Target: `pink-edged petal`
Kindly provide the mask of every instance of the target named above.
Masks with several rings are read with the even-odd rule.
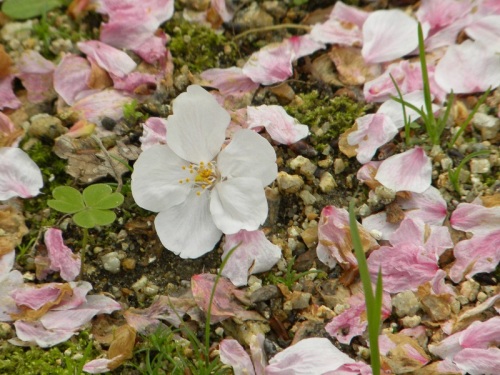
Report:
[[[14,265],[15,261],[15,251],[11,251],[8,253],[0,256],[0,282],[7,278]]]
[[[451,361],[456,354],[462,349],[459,342],[462,332],[458,332],[446,338],[440,342],[436,344],[429,344],[429,351],[433,354],[447,360]],[[474,322],[470,325],[472,326],[474,325],[479,322]]]
[[[432,281],[431,282],[432,292],[437,295],[445,294],[449,294],[453,296],[457,295],[454,289],[451,285],[445,283],[445,279],[447,275],[445,271],[440,269],[435,275]]]
[[[209,82],[209,85],[218,89],[223,96],[231,95],[240,96],[248,92],[254,91],[259,87],[259,83],[253,81],[243,73],[242,69],[237,67],[229,67],[231,68],[222,69],[216,68],[207,70],[201,73],[201,78]]]
[[[377,63],[389,61],[403,56],[411,52],[418,46],[417,29],[417,21],[399,9],[392,10],[379,10],[370,14],[363,25],[363,42],[362,55],[367,63]]]
[[[494,344],[498,343],[500,340],[500,317],[497,316],[482,322],[477,321],[460,333],[459,342],[462,348],[478,348],[485,349]]]
[[[132,49],[137,48],[147,41],[147,39],[153,36],[158,26],[157,20],[144,12],[138,12],[133,9],[131,10],[125,10],[118,12],[106,23],[102,23],[101,27],[100,40],[109,45],[119,48],[125,48]]]
[[[81,266],[81,261],[80,256],[73,253],[64,243],[61,230],[53,228],[49,228],[45,233],[44,238],[45,245],[46,245],[50,262],[50,267],[52,270],[60,272],[61,278],[66,281],[72,281],[80,274]]]
[[[92,290],[92,286],[89,282],[85,281],[81,281],[77,282],[70,282],[69,284],[72,289],[72,294],[64,296],[64,297],[58,305],[52,307],[52,310],[67,310],[77,308],[84,305],[88,299],[87,295],[90,290]]]
[[[492,375],[500,373],[500,349],[496,347],[490,347],[492,348],[485,349],[467,348],[462,350],[454,357],[454,361],[458,368],[460,368],[465,373],[472,375],[483,375],[487,374]]]
[[[273,148],[266,139],[253,131],[245,129],[241,129],[235,133],[230,143],[220,153],[217,158],[217,165],[223,178],[251,177],[259,180],[264,187],[274,181],[277,175],[276,154]],[[254,150],[259,150],[258,154]]]
[[[234,11],[228,8],[225,0],[211,0],[211,7],[214,9],[224,22],[230,22],[234,16]]]
[[[75,112],[79,112],[81,117],[96,124],[101,124],[101,121],[105,116],[117,121],[123,117],[123,109],[124,105],[129,103],[133,100],[131,97],[124,95],[115,90],[109,89],[93,93],[78,100],[73,104],[72,108]]]
[[[223,250],[222,258],[224,258],[230,250],[237,246],[227,262],[223,270],[222,275],[230,279],[233,284],[237,286],[242,286],[247,285],[248,276],[252,274],[268,271],[277,263],[281,256],[281,249],[276,245],[272,244],[260,230],[254,231],[247,231],[243,230],[237,233],[226,235]]]
[[[325,48],[324,44],[316,41],[310,34],[306,34],[299,36],[292,36],[284,41],[289,44],[291,49],[294,54],[294,61],[302,57],[310,55],[319,50]]]
[[[40,309],[44,304],[55,302],[61,293],[61,288],[62,284],[51,283],[53,284],[46,284],[39,288],[30,287],[26,287],[21,289],[14,290],[11,295],[15,302],[19,306],[25,306],[31,309],[36,310]]]
[[[161,61],[167,58],[168,52],[166,45],[168,38],[164,32],[160,30],[160,31],[155,33],[155,35],[149,38],[143,43],[137,47],[133,48],[134,53],[138,55],[145,61],[150,64],[153,64],[159,61]]]
[[[444,0],[439,1],[427,0],[422,0],[419,8],[415,14],[418,20],[422,23],[426,23],[430,28],[430,33],[434,34],[436,32],[464,17],[472,10],[473,3],[468,1]]]
[[[500,206],[488,207],[483,207],[485,206],[469,203],[460,203],[452,213],[450,220],[451,225],[455,229],[476,234],[486,234],[500,228]]]
[[[485,272],[491,272],[495,270],[500,261],[500,247],[497,245],[500,244],[500,229],[484,234],[476,234],[471,239],[458,242],[454,249],[454,253],[456,260],[449,273],[451,280],[457,283],[465,277],[469,278],[478,273]]]
[[[155,145],[161,145],[166,143],[167,123],[165,119],[157,117],[151,117],[147,119],[143,125],[143,134],[139,139],[141,143],[141,148],[143,151]]]
[[[292,66],[292,62],[295,56],[290,44],[286,42],[283,42],[278,44],[270,44],[263,48],[257,52],[253,53],[245,64],[242,69],[243,73],[253,81],[265,85],[269,85],[283,81],[290,77],[293,71]]]
[[[500,15],[491,15],[480,19],[468,26],[465,30],[468,36],[477,41],[481,42],[491,50],[499,52],[500,50]]]
[[[190,192],[193,182],[186,182],[191,176],[187,168],[190,164],[179,157],[166,145],[155,145],[142,152],[135,163],[131,186],[134,199],[139,206],[148,210],[155,212],[166,210],[185,201]]]
[[[40,54],[33,50],[28,50],[23,53],[17,65],[19,71],[18,76],[21,80],[28,93],[28,100],[35,103],[41,102],[51,97],[53,93],[53,74],[55,66],[52,62],[46,59]]]
[[[296,119],[287,114],[287,113],[283,107],[276,105],[262,105],[258,107],[248,106],[247,109],[247,118],[248,128],[250,129],[263,126],[274,141],[283,144],[292,144],[308,136],[309,132],[309,129],[307,125],[300,124]]]
[[[264,346],[265,336],[261,332],[256,335],[252,335],[249,341],[250,353],[256,375],[265,375],[265,368],[267,365],[267,361],[266,354]]]
[[[255,375],[255,373],[252,362],[248,354],[240,344],[236,340],[232,339],[225,339],[220,342],[219,348],[220,354],[220,358],[221,362],[232,367],[235,375]]]
[[[49,311],[43,315],[40,319],[40,321],[46,329],[55,330],[74,331],[78,330],[82,328],[84,324],[88,323],[97,313],[97,311],[93,309],[72,309],[74,310],[69,310]]]
[[[393,139],[398,132],[397,128],[389,116],[381,113],[369,114],[356,119],[357,129],[349,134],[347,138],[349,145],[353,146],[357,145],[357,159],[360,163],[364,164],[370,161],[378,148]]]
[[[424,223],[432,225],[442,225],[447,215],[447,203],[439,191],[439,190],[432,186],[431,186],[422,193],[411,193],[411,197],[408,199],[397,198],[397,202],[405,212],[405,217],[409,218],[422,220]]]
[[[87,373],[94,374],[98,374],[107,372],[112,371],[108,367],[108,365],[115,361],[115,358],[111,359],[105,358],[100,358],[87,362],[83,367],[83,371]]]
[[[212,250],[220,238],[222,233],[215,225],[209,209],[209,193],[205,192],[198,197],[193,189],[186,198],[184,202],[160,212],[155,220],[155,227],[158,235],[163,245],[169,250],[183,258],[197,258]]]
[[[345,364],[354,363],[355,361],[335,347],[327,338],[308,338],[300,341],[277,354],[269,361],[269,365],[266,368],[266,375],[300,375],[323,374],[333,371]]]
[[[239,177],[218,183],[213,190],[210,202],[210,211],[215,224],[224,234],[233,234],[243,229],[250,231],[258,229],[259,225],[263,224],[267,216],[268,210],[267,202],[262,185],[261,180],[251,177]]]
[[[21,104],[20,100],[16,97],[13,90],[12,83],[15,77],[14,75],[7,75],[6,77],[0,78],[0,109],[9,108],[14,109],[18,108]]]
[[[432,164],[430,158],[426,155],[424,150],[420,147],[416,147],[401,154],[394,155],[383,161],[379,167],[375,178],[386,187],[396,191],[406,191],[422,193],[430,187],[432,174]]]
[[[439,268],[437,264],[437,260],[427,256],[425,249],[420,246],[409,243],[405,243],[394,247],[384,246],[373,252],[371,254],[367,261],[372,280],[376,280],[379,269],[381,269],[384,290],[390,293],[396,293],[407,290],[411,290],[416,291],[419,286],[426,282],[432,280]]]
[[[97,64],[100,67],[110,73],[119,77],[124,77],[125,75],[130,73],[136,68],[137,64],[124,52],[99,41],[91,40],[92,41],[80,42],[77,44],[79,49],[89,57],[93,59]]]
[[[198,164],[202,161],[206,163],[212,161],[219,151],[225,139],[225,131],[230,122],[230,116],[225,109],[218,104],[215,98],[200,86],[196,85],[192,85],[187,88],[187,92],[180,94],[173,102],[173,115],[170,115],[167,120],[168,124],[167,143],[172,150],[179,156],[188,161]]]
[[[54,87],[56,91],[68,105],[73,105],[78,94],[89,89],[89,87],[87,83],[90,77],[91,69],[89,62],[82,57],[71,54],[66,54],[57,67],[54,72]]]
[[[385,211],[381,211],[383,212],[376,213],[362,219],[362,224],[365,229],[371,233],[376,234],[378,239],[384,240],[388,240],[392,234],[396,231],[399,225],[397,224],[389,223],[387,220],[387,215]]]
[[[371,13],[364,11],[357,7],[348,5],[343,2],[339,1],[340,2],[336,2],[330,14],[329,18],[334,18],[344,22],[349,22],[354,24],[361,28],[366,20]]]
[[[459,45],[452,45],[446,50],[445,54],[436,66],[435,80],[444,90],[456,93],[473,93],[486,91],[489,87],[495,88],[500,85],[500,61],[496,52],[479,42],[475,42],[467,40]]]
[[[314,25],[310,33],[312,39],[319,43],[334,44],[350,46],[360,46],[362,43],[362,33],[360,28],[354,24],[343,22],[335,18],[331,18],[323,23]]]
[[[85,302],[77,308],[82,309],[92,309],[97,311],[97,314],[110,314],[113,312],[121,309],[120,303],[109,297],[102,295],[97,294],[93,295],[88,295]]]
[[[18,148],[6,147],[0,147],[0,201],[9,199],[15,197],[29,198],[38,195],[43,185],[43,180],[41,172],[39,168],[24,151]]]
[[[28,322],[19,320],[14,323],[17,337],[21,340],[28,343],[34,343],[43,348],[51,347],[58,344],[66,341],[74,335],[75,331],[57,330],[46,330],[40,322]]]
[[[152,91],[156,89],[158,79],[155,75],[147,73],[137,72],[133,72],[125,76],[119,77],[112,74],[110,75],[113,80],[113,86],[115,89],[125,91],[132,94],[136,92],[137,88],[144,87]]]

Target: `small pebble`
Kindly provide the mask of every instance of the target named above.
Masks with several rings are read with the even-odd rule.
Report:
[[[483,159],[475,158],[470,161],[470,170],[472,173],[479,174],[485,174],[490,173],[491,169],[491,165],[489,160],[487,159]]]
[[[480,285],[476,281],[472,280],[468,280],[464,282],[463,282],[460,287],[460,294],[468,299],[469,302],[472,302],[476,300],[479,291]]]
[[[414,316],[421,307],[420,303],[415,295],[412,291],[404,291],[394,296],[392,300],[392,304],[398,317]]]
[[[104,269],[112,273],[118,273],[120,270],[120,260],[117,252],[111,252],[107,254],[106,254],[101,257],[101,260],[103,264]]]
[[[298,175],[291,175],[282,171],[278,173],[277,180],[278,187],[280,191],[287,193],[296,193],[300,191],[304,184],[302,177]]]
[[[290,168],[295,171],[296,171],[308,179],[312,179],[317,168],[317,166],[308,159],[303,156],[300,155],[290,161]]]
[[[337,185],[332,175],[328,172],[324,172],[321,176],[320,180],[319,185],[320,188],[323,193],[328,193],[332,191],[333,189],[337,187]]]

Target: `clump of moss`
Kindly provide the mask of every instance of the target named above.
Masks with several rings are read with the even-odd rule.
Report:
[[[78,337],[57,346],[48,349],[44,349],[37,347],[25,348],[14,346],[4,341],[0,346],[0,373],[5,374],[44,375],[58,375],[77,374],[81,373],[84,364],[88,361],[94,358],[99,354],[93,346],[88,332],[82,332]]]
[[[180,16],[175,16],[165,24],[165,31],[171,36],[171,40],[168,46],[172,54],[174,63],[178,68],[186,64],[191,72],[198,73],[210,68],[226,67],[235,65],[238,58],[236,46],[223,35],[217,34],[210,28],[185,21]]]
[[[297,95],[300,99],[300,105],[296,103],[285,107],[287,112],[301,123],[308,125],[311,130],[311,142],[321,148],[330,143],[333,138],[337,138],[340,134],[353,125],[356,119],[364,114],[367,109],[365,105],[357,102],[347,96],[339,96],[334,98],[324,97],[320,97],[318,91],[314,90],[308,93]]]

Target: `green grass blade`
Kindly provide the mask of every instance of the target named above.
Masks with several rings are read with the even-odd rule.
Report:
[[[418,33],[419,55],[420,62],[421,66],[421,70],[423,86],[424,99],[427,115],[427,120],[426,125],[427,131],[431,140],[435,144],[439,143],[439,139],[436,140],[435,127],[435,119],[433,115],[432,104],[432,100],[429,81],[427,64],[426,61],[425,49],[423,33],[421,24],[418,22]]]

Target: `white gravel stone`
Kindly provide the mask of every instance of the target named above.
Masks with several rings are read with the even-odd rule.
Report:
[[[460,287],[460,294],[468,299],[469,302],[472,302],[476,300],[480,288],[480,284],[473,280],[468,280],[464,282],[463,282]]]
[[[475,158],[470,161],[470,170],[472,173],[479,174],[485,174],[490,172],[491,170],[491,165],[489,160],[487,159],[483,159]]]
[[[282,171],[278,173],[277,180],[278,187],[280,191],[287,193],[296,193],[300,191],[304,184],[304,181],[301,176],[297,175],[291,175]]]
[[[101,257],[101,260],[103,264],[104,269],[112,273],[116,273],[120,271],[120,263],[121,263],[117,252],[111,252],[107,254],[106,254]]]
[[[331,192],[333,189],[337,187],[337,185],[332,175],[328,172],[324,172],[321,176],[319,184],[319,186],[322,192],[325,193]]]
[[[472,119],[472,123],[476,129],[480,130],[483,139],[491,139],[495,138],[498,133],[500,129],[500,119],[496,117],[482,113],[476,113]]]
[[[300,197],[303,201],[305,205],[313,205],[316,201],[316,199],[313,194],[306,190],[302,190],[299,194]]]
[[[304,157],[299,155],[294,159],[290,161],[290,168],[299,173],[308,179],[312,179],[314,176],[314,172],[316,171],[317,167],[315,164],[308,159]]]
[[[396,314],[400,317],[410,316],[414,316],[421,307],[421,305],[419,301],[415,295],[412,291],[404,291],[394,296],[392,300],[392,304],[395,309]]]

